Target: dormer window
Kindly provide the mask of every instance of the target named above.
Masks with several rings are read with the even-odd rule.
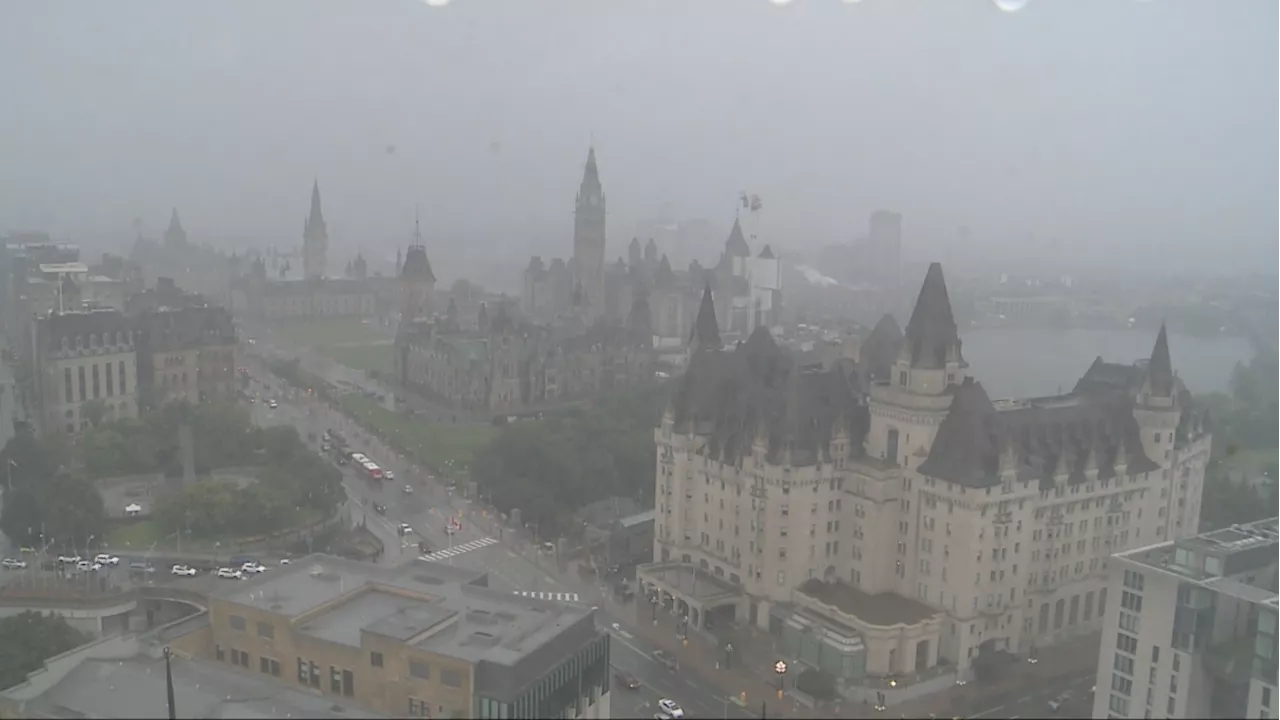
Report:
[[[76,338],[76,349],[79,350],[83,349],[83,340],[84,340],[83,336],[77,335]]]
[[[899,385],[905,387],[908,383],[908,374],[905,370],[899,372]]]

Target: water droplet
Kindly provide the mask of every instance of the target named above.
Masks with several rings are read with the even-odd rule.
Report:
[[[430,7],[443,7],[450,4],[451,0],[422,0],[426,5]]]
[[[771,3],[777,6],[784,6],[790,4],[793,0],[770,0]]]
[[[1030,0],[992,0],[993,4],[1000,10],[1009,13],[1017,12],[1023,9],[1029,4]]]

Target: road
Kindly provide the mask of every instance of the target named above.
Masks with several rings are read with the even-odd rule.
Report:
[[[1042,718],[1054,715],[1048,705],[1049,701],[1068,691],[1069,697],[1063,706],[1055,714],[1065,718],[1091,717],[1092,701],[1090,690],[1095,681],[1095,673],[1090,673],[1060,681],[1026,688],[997,697],[987,698],[988,709],[973,712],[966,717],[981,720],[1013,720],[1023,718]]]

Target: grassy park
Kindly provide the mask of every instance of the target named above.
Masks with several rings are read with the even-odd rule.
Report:
[[[428,423],[417,421],[387,409],[368,397],[353,393],[342,396],[340,401],[345,409],[359,420],[361,424],[383,438],[392,439],[403,449],[415,457],[419,464],[442,473],[465,475],[469,470],[477,451],[489,443],[496,429],[491,425]]]

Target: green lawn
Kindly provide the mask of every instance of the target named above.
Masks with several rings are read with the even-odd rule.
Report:
[[[304,345],[320,347],[330,347],[390,340],[390,334],[358,318],[338,317],[326,317],[280,321],[274,324],[273,328],[289,341]]]
[[[323,353],[340,364],[353,369],[368,372],[373,370],[390,376],[393,370],[393,346],[389,344],[374,344],[372,345],[347,345],[327,347],[322,349]]]
[[[1276,463],[1280,452],[1275,448],[1270,449],[1250,450],[1240,451],[1229,458],[1226,463],[1236,472],[1260,473],[1266,465]]]
[[[358,418],[361,424],[383,438],[394,439],[422,465],[443,474],[462,476],[467,474],[477,451],[486,445],[494,435],[496,429],[490,425],[430,423],[417,421],[386,409],[367,397],[356,394],[348,394],[341,397],[341,403],[346,410]]]

